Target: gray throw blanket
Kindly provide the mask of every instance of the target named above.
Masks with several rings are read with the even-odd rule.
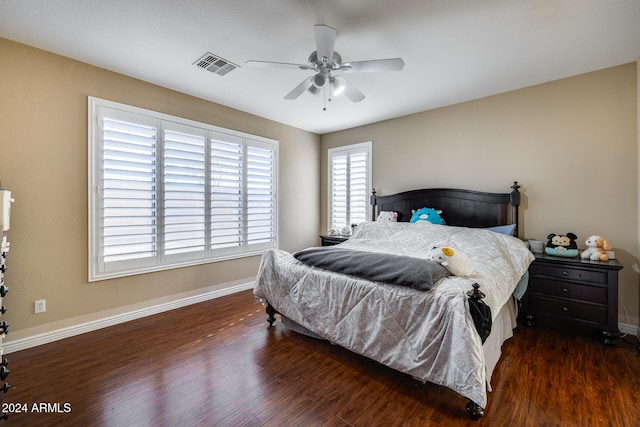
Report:
[[[351,275],[368,280],[409,287],[417,290],[426,291],[441,279],[450,276],[448,270],[434,261],[412,257],[381,253],[361,251],[336,247],[320,247],[306,249],[292,254],[296,259],[308,265],[339,273]]]

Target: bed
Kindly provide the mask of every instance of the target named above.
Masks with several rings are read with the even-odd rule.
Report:
[[[268,250],[263,254],[253,294],[266,308],[268,322],[273,325],[277,313],[288,328],[300,333],[327,340],[420,380],[445,386],[469,399],[465,409],[474,420],[483,416],[493,370],[499,360],[501,344],[511,336],[516,325],[517,305],[515,295],[522,295],[526,286],[528,267],[534,257],[517,235],[520,195],[518,182],[514,182],[509,193],[490,193],[458,189],[423,189],[382,196],[375,192],[371,195],[372,221],[359,225],[350,240],[330,248],[310,248],[293,254],[276,249]],[[297,259],[311,252],[331,249],[354,255],[374,257],[371,270],[396,273],[400,270],[413,270],[412,266],[430,263],[428,254],[434,247],[454,247],[472,261],[473,273],[468,276],[434,275],[429,286],[403,286],[385,279],[355,276],[310,265]],[[409,223],[413,211],[425,207],[440,209],[447,225],[436,225],[429,222]],[[375,221],[380,211],[396,211],[398,222]],[[394,265],[410,265],[402,269],[385,267],[387,261]],[[487,317],[490,329],[483,336],[481,326],[487,327]],[[479,320],[478,309],[484,308],[484,319]]]

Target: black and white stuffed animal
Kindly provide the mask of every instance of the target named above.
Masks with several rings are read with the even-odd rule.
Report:
[[[565,235],[549,234],[547,237],[548,240],[545,248],[545,252],[550,255],[568,257],[574,257],[578,255],[577,236],[573,233],[570,232]]]

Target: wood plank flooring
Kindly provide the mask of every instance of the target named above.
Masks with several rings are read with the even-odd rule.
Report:
[[[495,371],[485,417],[475,422],[463,410],[467,400],[444,387],[423,383],[331,344],[289,332],[279,320],[274,328],[268,327],[263,307],[254,301],[251,290],[8,355],[11,372],[8,381],[13,387],[3,396],[4,404],[27,404],[27,413],[12,413],[4,425],[19,426],[429,426],[640,426],[640,355],[629,336],[615,347],[606,347],[595,340],[537,328],[517,327],[515,336],[504,344],[502,358]]]

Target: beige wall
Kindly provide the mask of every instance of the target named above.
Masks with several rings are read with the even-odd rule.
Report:
[[[620,323],[638,326],[639,309],[638,275],[632,267],[638,260],[638,147],[637,76],[636,63],[625,65],[465,103],[321,136],[321,229],[326,230],[326,187],[326,150],[332,147],[373,140],[373,186],[383,195],[420,187],[457,187],[505,193],[514,180],[521,182],[523,195],[521,237],[543,239],[550,233],[575,232],[582,244],[587,235],[601,234],[611,242],[625,268],[620,273]]]
[[[296,250],[316,243],[319,219],[319,136],[62,57],[0,38],[0,179],[4,188],[10,189],[16,201],[12,208],[12,225],[9,236],[11,244],[6,281],[10,288],[5,302],[10,310],[2,317],[12,325],[8,341],[21,337],[21,330],[44,331],[53,322],[162,298],[207,287],[224,284],[255,276],[260,257],[252,257],[92,283],[87,282],[87,99],[89,95],[279,140],[279,236],[281,249]],[[46,298],[47,313],[33,315],[33,301]]]

